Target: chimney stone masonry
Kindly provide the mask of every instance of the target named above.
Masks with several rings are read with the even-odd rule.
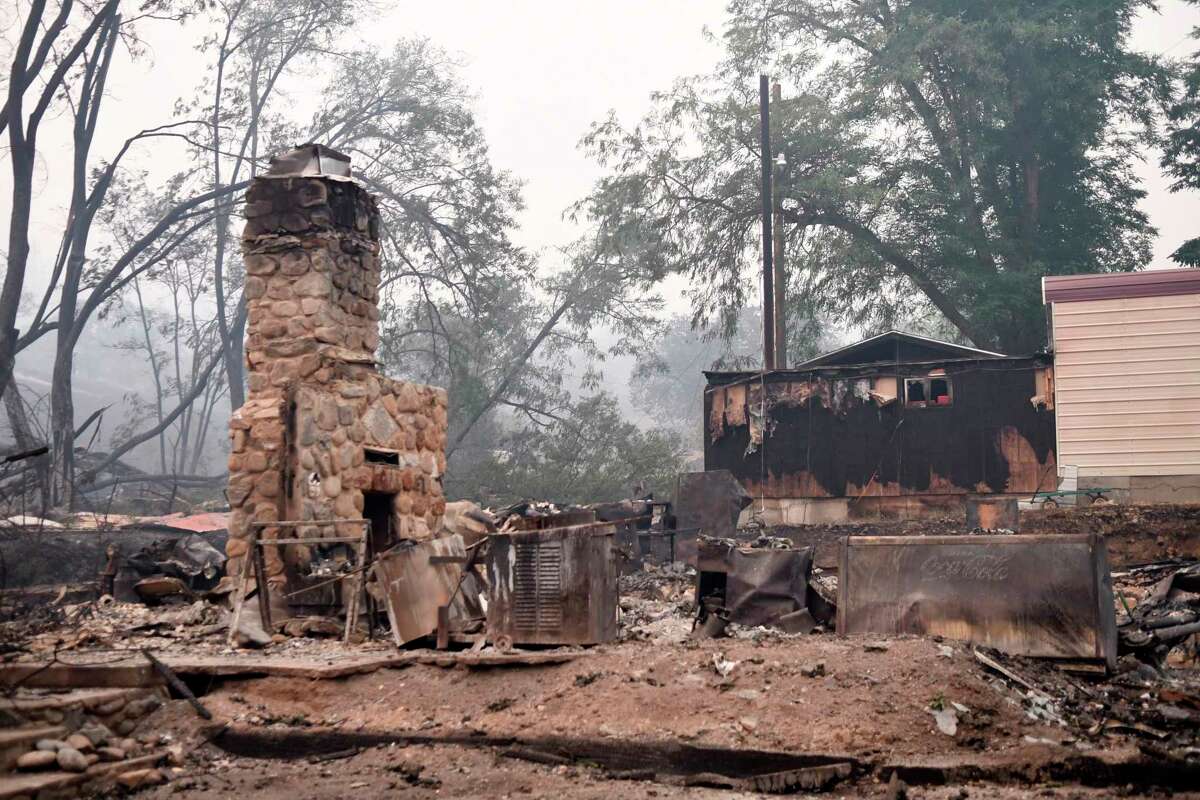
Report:
[[[319,145],[307,145],[273,161],[272,170],[254,180],[247,194],[242,245],[245,259],[247,402],[232,415],[228,497],[231,506],[227,574],[238,575],[254,529],[264,539],[357,536],[362,524],[316,524],[323,520],[371,519],[371,545],[376,553],[403,539],[426,540],[438,529],[445,506],[441,480],[445,465],[447,397],[443,389],[387,379],[377,371],[373,355],[378,345],[379,217],[374,197],[348,177],[348,159]],[[307,544],[263,548],[267,579],[272,586],[305,585],[307,566],[317,554]]]

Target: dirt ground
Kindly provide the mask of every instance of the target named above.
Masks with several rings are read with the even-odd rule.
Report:
[[[222,797],[248,790],[262,797],[310,798],[400,792],[407,796],[515,797],[520,796],[740,797],[745,791],[684,785],[695,776],[662,774],[655,780],[615,780],[612,765],[591,766],[593,757],[568,760],[572,741],[617,752],[686,746],[710,749],[717,761],[728,751],[757,750],[851,758],[861,765],[855,781],[835,787],[831,796],[887,796],[883,781],[895,768],[931,770],[910,789],[909,797],[1025,797],[1032,791],[1047,797],[1149,796],[1158,793],[1144,774],[1137,785],[1087,789],[1085,781],[1109,782],[1083,766],[1057,780],[1050,776],[1071,760],[1129,763],[1139,759],[1136,738],[1120,734],[1089,735],[1053,704],[1041,719],[1018,690],[981,668],[968,645],[915,638],[770,637],[699,643],[630,642],[591,649],[575,661],[555,666],[470,670],[418,665],[329,682],[273,678],[216,683],[203,698],[219,728],[201,722],[183,702],[169,703],[150,724],[185,743],[193,761],[182,777],[153,796]],[[230,731],[256,736],[286,758],[256,759],[237,754],[247,746],[224,742]],[[933,708],[961,706],[953,736],[938,729]],[[321,762],[315,757],[332,746],[341,757]],[[371,736],[395,737],[398,743],[377,745]],[[555,762],[530,764],[529,753]],[[222,726],[227,733],[206,743]]]
[[[249,795],[266,800],[318,800],[341,797],[470,798],[577,798],[587,800],[671,798],[730,799],[764,797],[756,792],[669,784],[648,780],[615,780],[600,769],[583,765],[542,765],[502,755],[495,751],[431,745],[374,748],[336,762],[270,761],[239,758],[216,759],[206,770],[140,795],[157,800],[180,797],[213,800]],[[1200,795],[1148,791],[1132,786],[1096,788],[1072,785],[1004,786],[977,781],[969,781],[951,786],[908,787],[908,797],[929,800],[964,800],[970,798],[1005,800],[1034,797],[1082,800],[1117,797],[1196,797]],[[800,793],[793,797],[847,798],[851,797],[882,798],[889,796],[885,781],[870,778],[820,794]]]

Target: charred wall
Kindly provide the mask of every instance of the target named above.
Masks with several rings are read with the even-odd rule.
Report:
[[[729,469],[753,495],[771,498],[816,498],[1031,492],[1053,487],[1056,480],[1054,412],[1043,400],[1050,375],[1049,361],[1036,358],[1012,358],[865,367],[829,368],[800,372],[710,374],[705,396],[705,469]],[[905,378],[945,377],[952,388],[952,404],[910,408],[904,401]]]

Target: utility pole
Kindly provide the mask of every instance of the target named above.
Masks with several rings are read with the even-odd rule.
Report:
[[[773,267],[775,350],[776,354],[775,365],[777,369],[786,369],[788,365],[787,352],[786,296],[787,282],[785,256],[785,231],[782,213],[782,196],[777,178],[783,168],[784,164],[773,164],[773,168],[777,170],[773,175]],[[771,101],[774,105],[781,101],[781,85],[777,82],[772,85]]]
[[[774,370],[776,361],[775,330],[775,301],[772,220],[773,212],[772,189],[772,175],[773,165],[771,155],[769,97],[769,80],[767,75],[759,75],[760,113],[761,163],[762,246],[763,250],[762,297],[763,329],[763,371]]]

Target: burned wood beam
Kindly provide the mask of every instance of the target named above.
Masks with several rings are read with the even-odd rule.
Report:
[[[143,648],[141,652],[154,668],[163,678],[169,686],[189,702],[199,716],[206,720],[212,720],[212,714],[198,699],[186,684],[165,664],[155,657],[149,649]]]

